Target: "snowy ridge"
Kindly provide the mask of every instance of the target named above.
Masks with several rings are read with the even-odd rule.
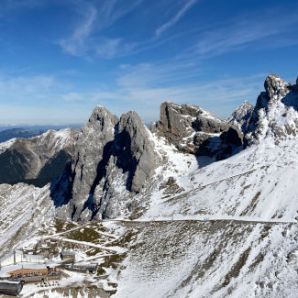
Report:
[[[66,128],[68,129],[54,130],[49,130],[41,135],[37,137],[31,138],[33,140],[37,140],[41,142],[42,143],[50,141],[49,147],[50,146],[51,147],[53,151],[57,152],[61,150],[70,143],[74,141],[75,136],[74,134],[74,130],[72,129]]]
[[[11,139],[11,140],[4,142],[0,143],[0,154],[4,152],[13,145],[16,139]]]

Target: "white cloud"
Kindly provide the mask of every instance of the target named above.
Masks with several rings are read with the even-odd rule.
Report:
[[[35,76],[31,76],[27,77],[25,76],[21,76],[11,77],[2,75],[0,78],[0,98],[8,100],[11,98],[22,100],[22,97],[26,96],[31,95],[42,97],[42,95],[50,90],[56,83],[56,79],[52,76],[41,75]]]
[[[160,26],[160,27],[156,29],[155,33],[157,37],[158,37],[166,31],[168,30],[176,24],[192,7],[193,5],[197,3],[197,0],[187,0],[186,2],[180,10],[169,20],[165,23]]]
[[[248,47],[251,44],[259,42],[260,46],[265,46],[261,42],[271,38],[272,42],[266,42],[267,47],[273,46],[274,42],[277,38],[279,42],[279,46],[283,46],[283,37],[284,33],[288,33],[297,26],[298,22],[297,17],[290,14],[289,15],[280,17],[274,16],[247,16],[245,21],[241,20],[235,20],[222,24],[217,24],[216,28],[212,30],[209,30],[197,37],[198,41],[193,47],[193,53],[202,57],[202,58],[216,56],[239,49]],[[287,46],[290,40],[288,40],[284,45]]]
[[[103,36],[102,31],[111,26],[120,19],[132,11],[143,2],[143,0],[139,0],[129,5],[125,2],[122,6],[117,4],[120,2],[116,0],[105,0],[98,3],[90,1],[77,1],[77,10],[81,16],[81,20],[73,30],[72,34],[69,36],[60,40],[59,44],[66,53],[75,56],[99,56],[105,58],[111,58],[118,55],[124,55],[133,50],[135,44],[125,42],[120,38],[111,38]]]
[[[93,31],[96,20],[97,15],[97,11],[95,7],[93,6],[87,6],[83,11],[83,19],[81,23],[77,26],[71,36],[65,39],[62,39],[59,43],[63,50],[67,53],[75,56],[79,56],[83,54],[86,50],[86,44],[88,41],[89,37],[92,32]]]

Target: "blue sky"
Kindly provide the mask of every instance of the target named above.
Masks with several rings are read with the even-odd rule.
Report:
[[[85,123],[95,105],[103,105],[118,115],[129,110],[136,110],[146,122],[159,118],[159,106],[162,101],[169,100],[179,103],[197,104],[221,117],[227,117],[233,109],[245,100],[255,103],[257,95],[263,88],[264,79],[268,73],[277,73],[287,80],[294,82],[298,72],[298,5],[297,1],[255,0],[94,0],[0,0],[0,124],[50,124]]]

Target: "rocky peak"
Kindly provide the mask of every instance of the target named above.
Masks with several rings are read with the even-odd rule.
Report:
[[[120,120],[104,108],[96,108],[93,112],[88,122],[84,128],[78,140],[74,157],[70,168],[66,169],[59,182],[53,187],[52,196],[57,205],[68,203],[67,208],[68,215],[75,220],[91,219],[95,216],[100,218],[108,216],[112,213],[115,217],[127,211],[127,201],[131,198],[132,194],[140,192],[151,176],[156,166],[156,161],[154,155],[154,147],[150,139],[150,133],[145,127],[139,116],[134,112],[129,112],[121,116]]]
[[[232,125],[237,127],[244,132],[245,131],[249,120],[251,116],[254,109],[254,106],[250,103],[246,101],[243,103],[234,110],[229,120],[229,123],[233,124]]]
[[[269,75],[266,79],[264,83],[265,92],[261,92],[257,100],[256,105],[249,120],[248,127],[245,138],[245,142],[247,145],[260,142],[263,138],[272,138],[275,143],[277,143],[286,137],[296,135],[298,131],[298,115],[297,111],[298,105],[298,92],[296,85],[292,85],[286,82],[276,75]]]
[[[276,100],[280,99],[286,95],[289,91],[289,84],[280,78],[279,76],[273,74],[266,77],[264,84],[264,87],[268,96],[269,100]]]
[[[104,107],[97,106],[93,111],[87,123],[84,128],[84,131],[91,129],[100,130],[98,131],[103,131],[112,127],[114,128],[114,124],[118,120],[116,116],[112,114]]]
[[[68,173],[67,181],[70,183],[62,193],[65,198],[56,200],[57,201],[61,202],[70,200],[70,208],[72,217],[76,220],[79,218],[82,212],[86,207],[87,202],[93,200],[92,198],[96,185],[104,175],[106,160],[105,160],[111,153],[111,144],[114,138],[114,129],[118,120],[117,117],[112,114],[106,109],[102,107],[97,107],[93,110],[92,114],[79,137],[76,145],[76,149],[72,163],[70,173]],[[65,186],[64,181],[61,181],[60,190]],[[61,191],[57,191],[59,195],[61,195]]]

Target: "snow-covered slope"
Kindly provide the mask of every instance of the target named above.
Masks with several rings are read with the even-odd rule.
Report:
[[[40,228],[48,222],[52,221],[54,214],[54,206],[49,198],[49,187],[39,188],[24,184],[17,184],[12,186],[7,184],[0,184],[0,206],[1,204],[0,213],[0,256],[11,251],[18,246],[23,241],[30,239],[37,231]]]
[[[121,272],[118,282],[118,291],[114,297],[246,297],[297,297],[298,285],[297,279],[298,261],[298,203],[296,191],[296,178],[298,174],[298,138],[276,144],[269,139],[258,145],[253,146],[226,160],[213,163],[198,169],[192,156],[187,156],[166,147],[162,140],[154,139],[163,147],[169,161],[167,166],[157,169],[157,180],[171,180],[167,187],[163,187],[161,182],[152,194],[150,207],[137,222],[121,223],[127,228],[135,232],[137,238],[131,243],[129,255],[124,262],[125,269]]]
[[[144,222],[124,224],[137,234],[137,239],[130,245],[130,252],[123,264],[125,268],[120,274],[118,281],[118,290],[115,297],[152,297],[191,297],[196,298],[205,297],[232,297],[236,298],[243,297],[297,297],[298,286],[297,279],[298,260],[297,255],[297,224],[275,223],[263,223],[228,221],[220,220],[203,222],[183,220],[179,221]]]
[[[180,192],[174,191],[169,194],[167,188],[160,187],[163,181],[152,195],[151,206],[144,216],[146,218],[182,218],[194,218],[198,219],[217,218],[246,218],[265,221],[275,220],[292,221],[298,216],[298,200],[296,200],[296,178],[298,174],[297,154],[298,150],[298,139],[291,139],[276,145],[270,141],[265,141],[261,144],[253,146],[226,160],[215,162],[205,167],[197,168],[192,157],[183,155],[168,148],[165,151],[170,161],[167,165],[159,168],[157,172],[157,180],[165,179],[170,176],[176,181],[176,188],[181,190]],[[182,162],[181,155],[186,161]]]

